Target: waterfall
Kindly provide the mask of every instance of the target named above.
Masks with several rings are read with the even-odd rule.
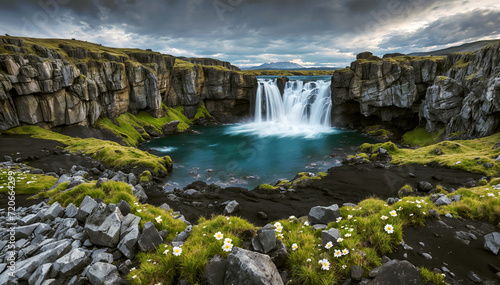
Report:
[[[256,135],[262,137],[278,136],[279,137],[303,137],[308,139],[312,139],[325,134],[329,134],[339,132],[330,126],[332,102],[331,101],[330,80],[319,80],[307,82],[300,80],[293,80],[286,83],[283,96],[280,92],[276,80],[266,79],[258,79],[258,87],[257,89],[253,122],[244,123],[233,126],[227,130],[227,134],[239,134]]]
[[[276,80],[264,79],[259,79],[256,97],[255,120],[256,123],[269,122],[277,122],[285,124],[303,124],[317,126],[330,127],[330,117],[332,105],[331,100],[330,82],[322,80],[304,83],[302,80],[296,80],[287,82],[284,90],[283,98],[278,88]]]

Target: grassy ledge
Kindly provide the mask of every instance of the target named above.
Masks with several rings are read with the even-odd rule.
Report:
[[[184,132],[194,123],[182,114],[184,108],[180,107],[175,109],[162,105],[165,116],[160,118],[156,118],[144,111],[139,112],[136,116],[129,113],[125,113],[113,119],[100,118],[93,127],[109,130],[122,139],[128,146],[136,146],[140,143],[151,138],[151,135],[156,136],[162,136],[162,129],[163,125],[176,120],[180,122],[176,129],[180,132]],[[199,112],[204,112],[201,106]]]
[[[494,160],[500,155],[500,148],[493,149],[494,145],[500,141],[500,133],[494,135],[482,138],[469,140],[443,141],[439,143],[416,149],[402,149],[398,148],[391,142],[380,144],[363,144],[360,148],[362,152],[367,152],[371,149],[373,152],[380,147],[386,148],[393,157],[392,164],[427,164],[432,162],[436,162],[452,169],[457,169],[474,173],[482,173],[488,176],[498,176],[500,172],[500,163]],[[489,164],[492,167],[485,167]]]
[[[67,145],[66,149],[74,153],[83,153],[101,161],[109,167],[117,169],[128,169],[141,171],[145,169],[149,170],[153,173],[160,176],[166,175],[168,171],[172,168],[172,161],[169,156],[162,157],[158,157],[149,153],[132,147],[122,146],[117,143],[105,140],[90,138],[84,139],[67,136],[35,126],[22,126],[3,132],[3,134],[28,134],[35,138],[45,139],[57,141]]]
[[[430,145],[437,143],[442,140],[444,134],[447,129],[444,128],[438,132],[434,132],[430,133],[426,131],[424,127],[418,127],[404,134],[402,138],[402,144],[413,146],[418,146],[422,147]]]
[[[9,189],[8,188],[9,176],[15,177],[15,194],[35,194],[43,190],[48,189],[56,183],[57,179],[53,177],[39,174],[32,174],[28,172],[23,172],[17,167],[11,167],[10,169],[0,168],[0,194],[8,193]],[[9,175],[10,171],[13,175]]]

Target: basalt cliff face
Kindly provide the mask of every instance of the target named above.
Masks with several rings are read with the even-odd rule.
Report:
[[[446,127],[446,135],[458,138],[469,138],[486,136],[500,131],[500,44],[495,44],[475,52],[460,54],[452,54],[445,57],[418,57],[400,56],[381,59],[368,53],[359,54],[357,60],[351,64],[350,68],[334,71],[331,84],[333,108],[332,112],[333,124],[340,127],[358,128],[381,123],[405,130],[409,130],[420,124],[425,125],[427,131],[434,132]]]
[[[136,113],[141,110],[145,110],[155,117],[163,117],[162,104],[172,107],[184,106],[188,117],[192,118],[203,103],[214,117],[223,120],[227,118],[238,118],[248,114],[252,92],[256,91],[257,83],[254,77],[244,76],[236,70],[229,70],[223,66],[228,63],[205,59],[211,66],[191,64],[190,68],[177,68],[175,57],[154,52],[135,49],[116,49],[74,40],[51,40],[5,37],[0,37],[0,130],[5,130],[22,125],[37,125],[48,128],[75,124],[92,125],[101,117],[114,118],[126,112]]]

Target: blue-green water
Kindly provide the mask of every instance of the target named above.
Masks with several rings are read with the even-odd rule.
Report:
[[[178,134],[153,140],[142,145],[156,155],[161,156],[169,155],[174,160],[174,170],[167,178],[166,190],[171,190],[176,187],[181,188],[194,181],[201,180],[211,183],[216,183],[222,186],[241,186],[251,189],[263,183],[273,183],[280,179],[291,179],[299,172],[305,171],[316,173],[341,164],[341,156],[331,157],[332,153],[341,152],[366,142],[374,142],[371,138],[353,131],[345,131],[332,128],[317,130],[312,130],[311,134],[299,134],[290,136],[283,129],[273,129],[272,125],[241,124],[243,125],[228,125],[212,127],[194,127],[195,133]]]

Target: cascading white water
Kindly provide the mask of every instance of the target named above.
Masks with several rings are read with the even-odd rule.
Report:
[[[326,80],[321,80],[306,82],[299,80],[295,80],[287,82],[282,97],[278,88],[276,80],[264,79],[258,79],[258,87],[256,97],[256,103],[254,117],[254,122],[237,126],[231,129],[231,133],[247,133],[256,134],[260,136],[303,136],[308,138],[312,138],[322,134],[336,132],[330,125],[331,107],[332,109],[330,86],[330,81]]]
[[[328,127],[330,126],[331,103],[330,82],[321,80],[305,83],[299,80],[287,82],[284,91],[282,98],[277,85],[276,80],[263,79],[259,79],[259,83],[256,97],[255,122],[274,121],[285,123],[317,125]]]

